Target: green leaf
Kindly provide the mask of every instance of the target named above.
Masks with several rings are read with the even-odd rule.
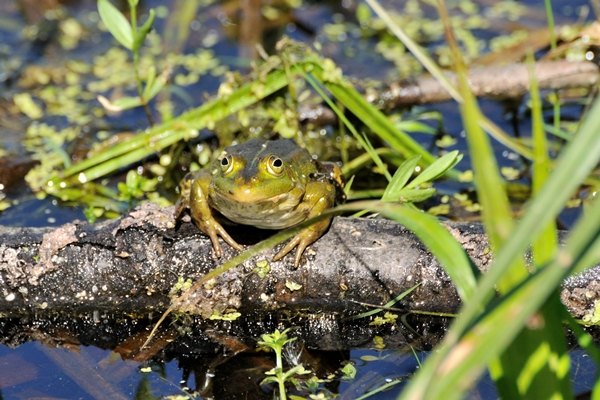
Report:
[[[351,380],[355,378],[356,374],[356,369],[352,363],[347,363],[343,368],[341,372],[343,373],[342,379],[345,380]]]
[[[396,171],[391,181],[387,186],[381,199],[383,201],[398,201],[399,196],[398,193],[406,184],[414,172],[416,166],[421,156],[413,156],[405,161]]]
[[[383,307],[387,308],[392,307],[399,301],[406,297],[413,291],[420,286],[422,282],[417,284],[406,290],[384,305]],[[345,318],[349,320],[353,320],[365,318],[376,314],[384,310],[382,308],[377,308],[370,310],[363,313]]]
[[[140,97],[123,97],[116,100],[112,102],[103,96],[98,96],[98,100],[102,105],[106,109],[113,112],[119,112],[128,109],[134,108],[140,106],[142,103]]]
[[[292,281],[286,280],[285,286],[291,291],[297,291],[301,289],[302,287],[302,285]]]
[[[147,102],[156,96],[165,85],[168,81],[166,72],[156,77],[156,70],[154,66],[150,66],[149,73],[143,96],[145,101]]]
[[[155,18],[155,13],[154,9],[150,9],[149,14],[148,20],[137,30],[132,50],[135,52],[139,50],[147,35],[152,28]]]
[[[413,120],[404,120],[395,123],[395,125],[399,130],[407,132],[413,132],[424,133],[434,135],[438,132],[436,129],[422,122]]]
[[[434,180],[441,176],[451,169],[462,159],[462,155],[459,155],[458,150],[453,151],[448,153],[436,160],[412,181],[405,187],[410,188],[414,188],[426,182],[429,182]]]
[[[155,81],[156,77],[156,69],[155,65],[151,65],[148,70],[148,75],[146,79],[146,84],[143,95],[144,98],[147,99],[147,95],[149,91],[149,88],[152,87]]]
[[[117,41],[127,49],[132,50],[134,42],[133,37],[131,24],[129,22],[121,12],[107,0],[98,0],[98,11],[103,22],[109,31]]]
[[[405,202],[420,202],[425,200],[429,198],[434,195],[436,190],[433,188],[429,188],[425,189],[403,189],[397,193],[398,197],[396,201]]]

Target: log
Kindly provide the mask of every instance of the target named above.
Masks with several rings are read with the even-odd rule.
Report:
[[[15,315],[46,311],[86,312],[96,310],[132,313],[162,312],[170,305],[174,287],[179,278],[195,280],[238,253],[225,244],[223,259],[215,260],[210,240],[186,219],[177,227],[172,208],[164,208],[148,203],[115,220],[92,224],[76,221],[57,228],[18,228],[0,227],[0,314]],[[460,300],[451,281],[436,259],[412,233],[394,221],[337,217],[324,236],[306,250],[301,267],[294,269],[291,255],[278,262],[271,261],[277,249],[264,252],[205,284],[200,293],[202,300],[191,311],[204,317],[233,311],[252,312],[259,310],[311,310],[346,313],[365,309],[360,303],[384,304],[420,282],[419,287],[397,306],[406,309],[455,314],[460,306]],[[594,300],[600,297],[600,280],[597,267],[565,281],[561,297],[574,316],[579,318],[593,310]],[[446,226],[483,272],[493,260],[482,224],[446,222]],[[271,233],[241,226],[231,231],[240,244],[251,245]],[[260,261],[268,261],[270,271],[263,279],[253,272]],[[302,286],[293,291],[286,287],[288,281]]]
[[[527,64],[514,64],[514,65],[474,68],[469,70],[468,77],[469,84],[474,95],[478,97],[490,97],[496,99],[515,99],[529,94],[530,76]],[[374,93],[366,96],[367,100],[384,108],[392,109],[414,105],[421,105],[453,100],[447,91],[435,78],[424,76],[390,84],[388,88],[378,93]],[[599,77],[599,67],[595,63],[584,61],[579,62],[559,61],[543,61],[534,63],[534,73],[540,90],[553,90],[592,87],[597,84]],[[456,88],[458,80],[455,73],[446,73]]]

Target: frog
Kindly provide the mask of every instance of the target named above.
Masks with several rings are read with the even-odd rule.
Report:
[[[340,167],[334,162],[320,162],[313,158],[309,152],[290,139],[267,140],[255,138],[242,143],[225,147],[220,156],[205,168],[187,174],[179,185],[181,195],[176,207],[175,216],[177,220],[188,209],[195,225],[210,238],[215,256],[219,259],[223,253],[218,236],[238,252],[244,249],[227,232],[221,222],[252,226],[262,229],[279,230],[293,227],[318,215],[344,201],[344,178]],[[329,227],[332,217],[326,217],[301,230],[272,259],[278,262],[295,248],[294,267],[298,268],[305,249],[321,237]]]

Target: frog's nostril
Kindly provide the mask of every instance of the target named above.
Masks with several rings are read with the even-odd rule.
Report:
[[[231,190],[228,191],[230,195],[233,195],[235,193]]]

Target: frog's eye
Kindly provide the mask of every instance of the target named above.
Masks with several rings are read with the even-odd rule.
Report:
[[[231,171],[233,167],[233,164],[231,155],[227,155],[222,158],[220,163],[221,165],[221,169],[223,173],[227,173]]]
[[[279,158],[275,156],[271,155],[269,158],[267,165],[268,172],[273,175],[277,176],[281,175],[284,169],[284,165],[283,161]]]

